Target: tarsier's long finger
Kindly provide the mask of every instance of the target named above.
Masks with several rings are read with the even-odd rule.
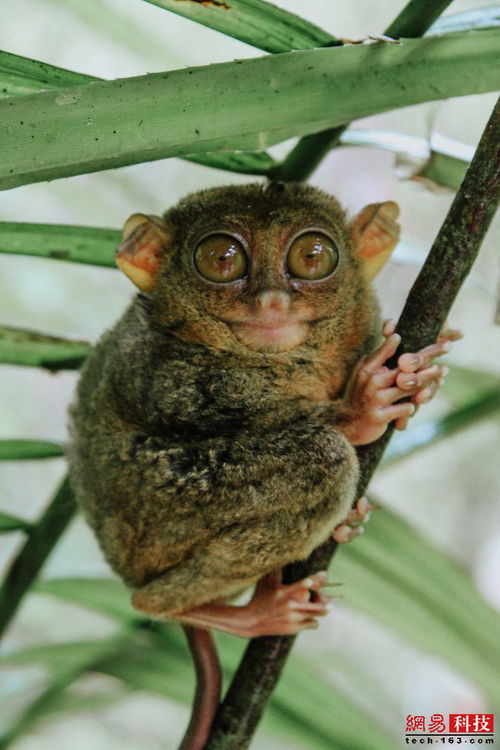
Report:
[[[280,587],[279,595],[284,598],[290,598],[294,595],[304,593],[309,600],[309,592],[319,590],[324,586],[327,581],[327,575],[326,571],[321,571],[296,582]]]
[[[448,321],[446,320],[439,334],[438,333],[437,341],[442,340],[455,341],[460,339],[464,336],[463,332],[459,329],[453,329],[448,326]]]
[[[361,526],[352,527],[347,524],[341,524],[335,528],[332,537],[337,543],[346,543],[351,541],[364,533],[364,528]]]
[[[395,353],[401,341],[399,334],[391,334],[381,345],[381,346],[367,358],[364,366],[366,370],[375,371],[382,367],[387,360]]]
[[[431,363],[434,358],[441,356],[447,353],[451,350],[451,343],[447,340],[441,340],[415,353],[406,353],[400,356],[398,360],[398,365],[402,372],[415,372],[427,367]]]
[[[345,520],[335,528],[332,534],[333,539],[339,543],[345,543],[352,540],[364,532],[363,526],[358,525],[365,523],[370,519],[371,511],[379,507],[369,503],[366,497],[361,497],[351,510]]]
[[[333,609],[331,602],[323,599],[317,599],[319,600],[305,602],[292,600],[288,602],[289,609],[298,611],[296,613],[308,613],[314,616],[324,616]]]
[[[370,376],[371,384],[371,388],[375,391],[386,389],[394,385],[396,381],[396,378],[399,372],[399,368],[392,369],[382,368],[375,372]]]
[[[417,405],[428,403],[443,384],[446,378],[442,377],[436,381],[432,382],[412,396],[412,402]]]
[[[394,320],[392,319],[386,319],[383,323],[382,333],[385,338],[387,338],[390,336],[395,332],[396,328],[396,324]]]
[[[441,365],[431,365],[430,367],[413,372],[404,372],[397,375],[396,380],[396,386],[403,391],[403,395],[407,395],[423,388],[433,383],[437,383],[449,373],[449,368]]]

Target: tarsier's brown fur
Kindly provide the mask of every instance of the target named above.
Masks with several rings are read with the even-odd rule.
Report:
[[[380,329],[378,306],[353,249],[342,210],[335,199],[308,185],[250,185],[201,191],[188,197],[164,215],[169,237],[153,292],[138,295],[117,325],[101,339],[85,364],[72,414],[73,434],[71,469],[75,492],[111,566],[136,590],[136,604],[146,597],[148,612],[169,616],[214,600],[226,599],[277,567],[306,556],[327,537],[346,514],[354,498],[358,469],[355,450],[336,427],[346,417],[342,397],[350,371],[363,354],[373,351]],[[305,319],[305,341],[288,351],[269,352],[250,349],[236,334],[235,318],[253,314],[256,295],[269,288],[290,294],[291,308]],[[245,284],[207,284],[193,269],[193,249],[200,238],[212,231],[239,232],[251,249],[251,268]],[[302,284],[290,280],[284,268],[283,251],[287,239],[303,227],[326,228],[338,245],[341,260],[335,273],[324,281]]]

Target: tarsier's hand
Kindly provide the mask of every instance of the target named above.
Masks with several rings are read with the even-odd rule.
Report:
[[[450,351],[452,342],[462,337],[462,332],[444,326],[435,343],[415,353],[405,353],[398,358],[398,367],[390,369],[384,364],[396,351],[402,338],[395,331],[394,321],[386,321],[383,328],[384,342],[375,352],[362,358],[356,366],[351,377],[346,394],[346,422],[338,427],[353,445],[363,445],[374,441],[385,432],[389,423],[394,420],[396,429],[405,429],[409,419],[415,412],[419,405],[428,402],[443,383],[448,371],[447,367],[433,363],[434,359]]]

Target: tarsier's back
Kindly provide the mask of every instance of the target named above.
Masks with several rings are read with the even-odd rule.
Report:
[[[369,216],[348,225],[336,200],[309,186],[272,184],[211,189],[190,196],[160,218],[135,214],[126,225],[117,263],[142,290],[124,316],[95,348],[83,370],[73,419],[72,476],[77,496],[113,568],[136,590],[134,604],[149,613],[168,616],[234,594],[278,566],[307,555],[325,539],[346,513],[354,497],[358,469],[354,449],[336,426],[344,418],[341,403],[347,379],[356,361],[374,347],[379,326],[377,306],[369,286],[371,257],[353,249],[353,240],[365,230]]]

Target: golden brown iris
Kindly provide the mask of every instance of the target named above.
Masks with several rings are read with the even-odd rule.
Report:
[[[307,280],[317,280],[325,278],[334,272],[338,264],[339,258],[338,250],[333,240],[329,237],[317,231],[307,231],[295,238],[289,248],[287,259],[288,272],[294,277]]]
[[[194,255],[194,262],[197,270],[207,280],[217,283],[228,283],[244,277],[246,273],[248,264],[246,252],[241,242],[233,236],[224,234],[214,234],[205,238],[197,245]]]

